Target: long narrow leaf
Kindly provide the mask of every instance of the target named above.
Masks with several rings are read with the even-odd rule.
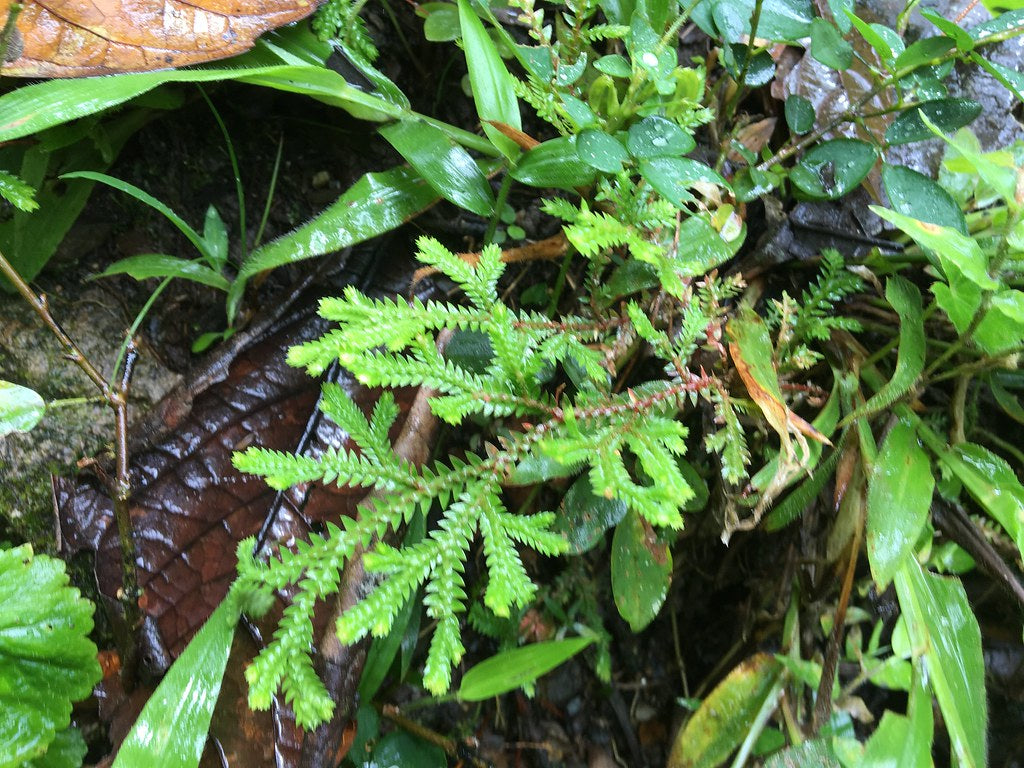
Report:
[[[430,185],[437,193],[458,206],[485,218],[493,215],[495,201],[486,177],[466,150],[454,143],[436,127],[418,121],[402,121],[381,129],[381,133]]]
[[[865,403],[847,416],[840,425],[845,425],[865,416],[890,408],[894,403],[909,392],[916,382],[923,368],[925,357],[925,337],[921,294],[917,287],[902,277],[893,276],[886,283],[886,299],[897,313],[900,319],[899,345],[896,365],[892,378]]]
[[[458,0],[459,14],[469,76],[474,98],[483,129],[492,143],[511,159],[519,155],[519,148],[513,141],[487,122],[491,119],[521,130],[521,117],[512,79],[493,42],[467,0]]]
[[[987,710],[985,694],[985,676],[979,625],[968,601],[963,585],[956,578],[945,578],[924,572],[914,559],[909,557],[895,575],[894,581],[901,609],[906,620],[915,655],[923,656],[927,665],[928,681],[938,701],[958,764],[962,768],[983,768],[986,764],[986,740]]]
[[[134,185],[103,173],[88,171],[80,171],[63,174],[60,178],[65,179],[81,178],[106,184],[132,197],[149,206],[163,215],[188,238],[205,259],[212,263],[216,260],[201,235],[189,225],[168,206]]]
[[[230,285],[226,278],[214,269],[198,262],[184,259],[165,254],[141,254],[117,261],[106,268],[99,276],[103,277],[119,274],[127,274],[137,280],[141,280],[154,277],[173,277],[185,279],[224,291],[228,290]]]
[[[232,600],[226,600],[213,613],[171,668],[143,709],[117,754],[112,768],[195,768],[201,758],[214,708],[218,698],[239,612]]]

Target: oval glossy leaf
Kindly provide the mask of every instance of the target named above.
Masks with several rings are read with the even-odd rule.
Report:
[[[444,750],[437,745],[425,741],[403,730],[398,730],[387,734],[377,742],[368,761],[356,764],[361,768],[447,768],[448,762]],[[349,760],[345,765],[352,764]]]
[[[905,111],[890,124],[885,133],[885,140],[891,145],[899,145],[933,138],[934,134],[922,118],[922,115],[942,131],[951,132],[970,123],[981,114],[982,107],[977,101],[964,98],[951,98],[929,101]]]
[[[694,199],[689,190],[697,183],[707,183],[729,188],[727,184],[720,174],[704,164],[687,158],[667,157],[658,157],[640,160],[640,172],[644,179],[658,192],[670,202],[681,208]]]
[[[568,553],[581,554],[593,548],[601,539],[606,531],[620,522],[626,514],[626,504],[622,501],[614,498],[610,499],[594,494],[589,477],[585,474],[576,480],[563,499],[561,510],[552,528],[557,533],[561,533],[569,543]]]
[[[959,206],[949,193],[930,178],[907,167],[882,164],[882,182],[891,206],[900,213],[932,224],[952,227],[965,235],[968,233],[965,217]]]
[[[692,136],[681,128],[673,121],[656,115],[652,115],[631,126],[628,131],[627,148],[633,157],[639,159],[644,158],[682,156],[693,150],[696,145]]]
[[[628,153],[620,141],[608,134],[597,130],[589,129],[580,133],[577,139],[577,152],[580,160],[598,170],[608,173],[615,173],[621,170],[624,163],[629,161]]]
[[[219,272],[197,261],[192,261],[165,254],[141,254],[117,261],[106,268],[98,277],[126,274],[138,280],[156,277],[169,277],[185,279],[227,292],[230,286],[228,280]]]
[[[146,704],[122,745],[113,764],[113,768],[195,768],[201,758],[214,708],[218,698],[239,612],[233,601],[229,599],[221,603],[174,663]]]
[[[521,117],[512,79],[493,42],[467,0],[458,0],[459,16],[470,82],[472,87],[474,101],[485,132],[492,143],[508,157],[515,158],[520,152],[517,144],[485,121],[497,121],[521,130]]]
[[[593,643],[595,637],[581,637],[564,640],[535,643],[498,654],[476,665],[464,674],[457,696],[464,701],[480,701],[508,692],[535,681]]]
[[[418,10],[419,15],[426,14],[423,31],[426,39],[432,42],[446,42],[458,39],[461,34],[458,6],[452,3],[444,2],[433,2],[419,5]]]
[[[791,94],[785,101],[784,110],[786,122],[792,132],[799,135],[809,132],[813,127],[815,119],[815,113],[813,105],[809,100],[797,94]]]
[[[962,768],[985,768],[987,753],[987,705],[985,691],[985,671],[982,653],[980,628],[959,579],[942,577],[927,573],[911,557],[895,575],[894,581],[899,602],[915,653],[923,654],[927,668],[927,678],[939,704],[957,763]]]
[[[815,16],[811,0],[774,0],[761,4],[756,37],[775,41],[796,43],[810,34],[810,25]],[[744,35],[749,36],[756,0],[703,0],[702,4],[710,7],[717,30],[728,43],[741,43]],[[703,16],[699,5],[694,14],[695,20]],[[705,30],[714,36],[714,31]]]
[[[415,121],[401,121],[381,129],[380,133],[431,186],[438,194],[458,206],[486,218],[493,214],[495,202],[488,180],[468,152],[449,138],[439,129],[426,123]]]
[[[873,577],[880,591],[885,589],[904,560],[910,556],[928,517],[934,485],[929,458],[919,443],[916,431],[909,423],[900,420],[888,434],[874,463],[869,481],[867,499],[867,545],[869,561]]]
[[[810,197],[820,199],[836,199],[852,191],[867,176],[877,159],[877,150],[871,145],[861,140],[841,138],[827,141],[812,148],[791,171],[790,178],[795,186]]]
[[[101,675],[96,647],[88,637],[93,627],[93,606],[70,586],[63,561],[43,555],[35,555],[28,544],[0,551],[0,713],[0,767],[15,768],[44,753],[57,734],[68,727],[73,702],[86,698]]]
[[[25,387],[5,381],[0,380],[0,438],[14,432],[27,432],[34,428],[45,414],[45,401],[34,391]]]
[[[638,632],[648,625],[658,613],[667,595],[671,577],[672,560],[668,545],[659,541],[653,528],[633,510],[629,510],[624,519],[617,525],[612,545],[611,572],[613,597],[620,614],[629,624],[634,632]]]
[[[842,72],[849,68],[853,61],[853,49],[850,43],[845,40],[839,30],[832,24],[820,18],[814,18],[811,27],[811,53],[812,57],[829,68]]]
[[[898,56],[894,64],[894,69],[899,70],[903,69],[920,67],[941,57],[955,47],[955,42],[949,38],[942,36],[924,38],[910,45]]]
[[[729,755],[745,739],[759,712],[769,698],[781,692],[778,686],[783,667],[772,655],[760,653],[747,659],[729,673],[707,697],[677,736],[667,763],[668,768],[714,768],[722,763]]]
[[[595,168],[581,160],[577,150],[577,136],[556,138],[542,143],[525,154],[511,173],[514,179],[528,185],[541,188],[552,187],[572,192],[579,187],[587,186],[594,182],[596,175]]]

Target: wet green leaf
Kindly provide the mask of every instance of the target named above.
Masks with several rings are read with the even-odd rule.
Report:
[[[87,753],[87,746],[78,728],[69,727],[57,734],[44,753],[36,757],[24,764],[23,768],[80,768]]]
[[[775,41],[796,43],[809,36],[811,23],[815,15],[810,0],[768,0],[762,3],[756,37]],[[744,35],[750,36],[752,19],[756,0],[704,0],[695,8],[694,19],[699,25],[709,12],[714,21],[715,29],[706,28],[706,22],[700,26],[713,37],[717,31],[728,43],[740,43]]]
[[[44,555],[35,555],[28,544],[11,549],[0,549],[0,713],[0,768],[15,768],[44,753],[57,734],[68,727],[73,702],[86,698],[102,674],[96,658],[97,649],[89,638],[93,625],[93,606],[70,586],[63,561]]]
[[[613,77],[624,78],[628,78],[632,76],[632,68],[627,59],[623,56],[619,54],[610,54],[597,59],[594,63],[594,67],[599,71]]]
[[[974,48],[975,42],[968,32],[957,24],[947,19],[933,10],[925,8],[920,10],[921,16],[930,22],[949,38],[953,40],[958,50],[962,52],[969,52]]]
[[[913,686],[906,686],[910,691],[907,716],[901,715],[888,711],[884,712],[878,727],[867,742],[861,766],[890,766],[894,768],[932,768],[931,749],[934,730],[931,699],[918,679]]]
[[[35,427],[45,414],[46,406],[42,398],[33,390],[4,380],[0,380],[0,438],[14,432],[27,432]]]
[[[634,632],[638,632],[648,625],[658,613],[667,595],[671,577],[672,559],[668,546],[658,540],[656,532],[636,511],[631,509],[617,527],[612,541],[611,574],[613,596],[620,615],[627,621]]]
[[[925,573],[914,559],[908,559],[895,575],[894,581],[901,609],[906,620],[915,656],[923,656],[927,667],[927,679],[938,701],[958,764],[963,768],[982,768],[986,765],[987,741],[987,704],[985,694],[985,675],[979,625],[972,611],[963,587],[958,579]]]
[[[897,313],[900,319],[899,344],[895,369],[890,380],[867,401],[843,419],[842,424],[849,424],[867,415],[886,410],[911,390],[923,370],[926,348],[922,301],[919,289],[907,280],[899,276],[893,276],[886,281],[886,299]]]
[[[229,253],[229,240],[227,228],[215,206],[211,204],[207,209],[204,222],[204,228],[202,238],[207,245],[208,251],[213,260],[211,266],[222,266],[226,263]]]
[[[554,531],[563,534],[569,543],[568,553],[581,554],[593,548],[601,539],[606,531],[620,522],[626,514],[626,503],[618,499],[610,499],[594,494],[588,474],[584,474],[576,480],[563,499],[560,512],[553,527]]]
[[[6,171],[0,170],[0,198],[5,199],[17,208],[26,212],[31,212],[39,207],[35,199],[35,189],[13,174]]]
[[[427,182],[438,194],[458,206],[485,218],[493,215],[495,202],[488,180],[468,152],[454,142],[439,129],[426,123],[413,121],[401,121],[380,129],[380,133]]]
[[[631,126],[628,132],[627,147],[631,155],[635,158],[668,157],[685,155],[696,147],[692,136],[681,129],[675,122],[656,115],[652,115]]]
[[[572,657],[593,643],[597,637],[592,636],[553,641],[535,643],[498,654],[478,664],[466,672],[457,695],[463,701],[479,701],[508,692],[535,681]]]
[[[853,59],[853,48],[843,37],[839,30],[832,24],[820,18],[816,18],[812,21],[811,30],[811,53],[812,57],[827,67],[839,71],[844,71],[852,65]]]
[[[651,186],[673,204],[681,208],[694,199],[689,191],[697,183],[715,184],[727,188],[728,184],[717,172],[702,163],[687,158],[667,157],[646,158],[640,161],[640,173]]]
[[[886,128],[885,139],[891,146],[932,139],[934,134],[921,117],[925,117],[943,131],[953,131],[970,123],[981,113],[982,106],[976,101],[965,98],[945,98],[926,102],[902,113]]]
[[[458,6],[453,3],[443,2],[432,2],[419,5],[417,13],[426,15],[424,22],[424,35],[427,40],[433,42],[446,42],[458,39],[461,35]]]
[[[810,197],[821,199],[836,199],[852,191],[867,176],[877,159],[877,150],[871,145],[861,140],[841,138],[824,142],[812,148],[791,171],[790,179],[795,186]]]
[[[891,206],[899,213],[932,224],[952,227],[964,235],[968,234],[965,217],[959,206],[948,192],[931,179],[907,167],[882,164],[882,181]]]
[[[744,740],[758,713],[771,695],[779,693],[778,684],[783,671],[782,666],[772,655],[760,653],[747,659],[729,673],[704,701],[677,736],[667,763],[667,768],[713,768],[721,764]]]
[[[570,191],[592,184],[596,177],[596,169],[581,159],[578,153],[576,136],[557,138],[544,142],[525,153],[511,173],[516,180],[534,187],[552,187]]]
[[[230,285],[227,279],[219,272],[197,261],[188,260],[165,254],[141,254],[117,261],[106,268],[98,277],[126,274],[138,280],[156,277],[171,277],[185,279],[224,291],[229,290]]]
[[[615,173],[621,170],[624,163],[629,162],[629,156],[624,146],[613,136],[598,130],[588,129],[578,135],[576,144],[579,159],[596,169],[608,173]]]
[[[939,459],[961,482],[972,498],[994,519],[1001,525],[1024,556],[1024,488],[1011,467],[1005,460],[982,446],[970,443],[962,443],[952,448],[948,447],[936,434],[923,425],[919,425],[919,431],[929,448],[936,452]]]
[[[943,269],[948,279],[952,281],[956,275],[961,275],[982,290],[995,290],[1000,285],[988,275],[988,259],[976,240],[961,233],[952,227],[928,223],[909,216],[876,206],[870,206],[871,210],[884,219],[894,224],[923,247],[932,250],[939,258]]]
[[[521,154],[518,145],[486,121],[497,121],[518,129],[522,127],[518,103],[514,90],[513,81],[493,42],[467,0],[458,0],[459,15],[467,66],[474,99],[483,129],[492,143],[511,159]]]
[[[679,238],[680,246],[678,258],[679,264],[676,269],[677,274],[683,277],[702,275],[723,263],[733,256],[742,244],[745,237],[745,230],[731,241],[726,241],[718,231],[701,215],[695,215],[685,220],[679,229]]]
[[[944,36],[926,38],[913,43],[906,48],[896,59],[894,69],[898,70],[921,67],[941,57],[955,47],[954,41]]]
[[[405,731],[398,730],[387,734],[375,745],[370,760],[359,764],[361,768],[447,768],[448,761],[443,749],[435,744],[427,742]]]
[[[815,119],[815,113],[813,105],[809,100],[797,94],[791,94],[785,101],[784,111],[787,124],[792,132],[799,135],[809,132],[813,127]]]
[[[191,768],[198,765],[203,751],[214,707],[217,701],[239,614],[237,606],[229,599],[221,603],[174,663],[146,704],[122,745],[113,764],[113,768]]]
[[[884,590],[903,561],[910,556],[928,518],[934,485],[929,458],[919,443],[916,431],[912,425],[900,420],[888,434],[872,467],[867,496],[867,550],[873,578],[880,591]]]
[[[364,175],[334,203],[308,223],[252,252],[240,271],[239,278],[246,278],[265,270],[317,256],[364,241],[395,228],[431,205],[439,196],[412,168],[400,167],[386,171]]]
[[[892,49],[882,34],[876,29],[876,25],[870,24],[857,17],[851,10],[848,9],[844,12],[858,32],[875,51],[883,65],[891,69],[895,61],[895,57]]]

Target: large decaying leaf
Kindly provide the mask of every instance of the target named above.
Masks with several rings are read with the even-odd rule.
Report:
[[[678,734],[667,762],[668,768],[712,768],[721,764],[747,735],[762,707],[781,692],[780,682],[783,671],[782,665],[771,655],[760,653],[747,659],[731,671],[703,702],[697,711]]]
[[[0,768],[19,766],[45,752],[56,734],[68,727],[72,702],[85,698],[101,675],[95,646],[87,637],[93,626],[93,606],[71,587],[62,561],[43,555],[35,556],[28,544],[12,549],[0,551],[0,714]]]
[[[0,71],[5,75],[31,77],[73,77],[172,68],[229,57],[249,49],[259,34],[310,15],[317,6],[315,0],[153,0],[79,2],[75,0],[30,1],[25,3],[16,22],[16,31]],[[0,0],[0,19],[6,19],[12,4],[9,0]]]

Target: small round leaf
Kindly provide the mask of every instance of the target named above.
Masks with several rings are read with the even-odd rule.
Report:
[[[674,122],[663,117],[652,115],[631,126],[628,132],[627,149],[636,159],[656,157],[679,157],[695,149],[695,140]]]
[[[624,163],[628,162],[629,157],[623,145],[614,137],[606,133],[592,129],[581,132],[577,139],[577,152],[580,159],[595,169],[609,173],[614,173],[620,171]]]
[[[931,139],[936,136],[922,119],[922,115],[942,131],[950,133],[968,124],[980,115],[982,108],[978,102],[965,98],[949,98],[930,101],[908,110],[895,119],[885,132],[885,139],[891,146]]]
[[[786,99],[784,109],[786,122],[792,132],[796,134],[805,134],[813,128],[815,117],[815,113],[813,105],[809,100],[797,94],[793,94]]]
[[[32,390],[0,379],[0,437],[4,437],[12,432],[28,432],[36,426],[45,413],[45,404],[42,398]]]

